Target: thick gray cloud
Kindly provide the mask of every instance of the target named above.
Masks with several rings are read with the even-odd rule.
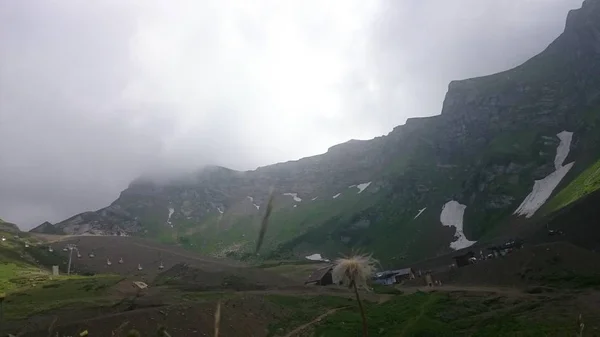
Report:
[[[568,9],[580,7],[582,0],[462,0],[456,1],[418,0],[254,1],[180,1],[142,0],[50,1],[0,1],[0,217],[28,228],[45,220],[58,221],[78,212],[102,207],[114,200],[133,178],[150,169],[191,169],[208,163],[244,169],[323,152],[331,145],[352,138],[368,138],[384,134],[410,117],[439,114],[448,81],[487,74],[513,67],[545,48],[562,31]]]

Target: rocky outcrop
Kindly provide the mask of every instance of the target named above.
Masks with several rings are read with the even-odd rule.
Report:
[[[15,224],[7,222],[3,221],[5,220],[0,219],[0,231],[5,232],[16,233],[20,232],[20,231],[19,227]]]
[[[136,217],[127,212],[118,205],[113,205],[95,212],[88,212],[82,213],[56,224],[53,227],[62,234],[72,234],[79,235],[83,234],[94,235],[121,235],[125,236],[135,233],[139,233],[143,230],[141,224]]]

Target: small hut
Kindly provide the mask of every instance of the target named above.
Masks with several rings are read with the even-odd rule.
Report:
[[[333,284],[332,272],[333,268],[332,266],[327,266],[313,271],[305,283],[306,284],[310,284],[323,285],[321,286]]]
[[[385,285],[397,284],[409,279],[414,279],[415,277],[414,271],[410,268],[403,268],[405,269],[392,270],[380,272],[376,273],[372,278],[373,283]]]

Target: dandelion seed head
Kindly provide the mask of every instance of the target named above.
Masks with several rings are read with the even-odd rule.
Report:
[[[377,261],[370,256],[372,255],[355,255],[355,256],[340,258],[335,261],[335,265],[332,271],[332,275],[334,283],[341,283],[350,287],[353,281],[357,287],[362,287],[368,289],[367,282],[370,276],[376,269]]]

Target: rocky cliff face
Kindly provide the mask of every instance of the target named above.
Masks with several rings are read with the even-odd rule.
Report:
[[[267,237],[264,254],[271,257],[302,256],[314,253],[329,256],[358,247],[370,250],[384,261],[414,260],[464,247],[502,234],[508,222],[524,218],[525,212],[514,212],[529,199],[530,217],[542,216],[546,211],[543,206],[548,198],[600,157],[600,0],[586,0],[581,9],[569,13],[564,33],[544,51],[518,67],[498,74],[450,83],[441,115],[425,118],[413,118],[386,135],[367,141],[354,140],[332,147],[325,154],[259,168],[253,171],[239,172],[220,167],[207,167],[194,173],[158,183],[144,177],[133,182],[112,205],[99,211],[83,213],[53,226],[61,232],[83,234],[144,235],[170,242],[177,242],[214,255],[236,254],[241,256],[253,246],[257,231],[256,225],[271,187],[276,189],[275,209]],[[560,136],[569,135],[568,143]]]

